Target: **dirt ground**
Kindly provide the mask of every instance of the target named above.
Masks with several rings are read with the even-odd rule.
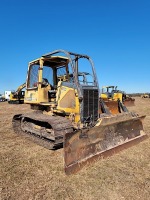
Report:
[[[102,159],[81,170],[77,175],[66,176],[63,170],[63,149],[55,151],[48,150],[37,145],[25,138],[14,133],[12,128],[11,121],[14,114],[28,112],[30,109],[29,105],[11,105],[6,102],[0,104],[0,135],[1,139],[0,146],[0,200],[84,200],[82,199],[91,200],[150,200],[150,99],[144,99],[137,97],[135,101],[135,106],[128,109],[134,111],[140,115],[147,115],[143,123],[145,132],[148,134],[149,138],[137,145],[128,149],[124,150],[120,153],[106,159]]]

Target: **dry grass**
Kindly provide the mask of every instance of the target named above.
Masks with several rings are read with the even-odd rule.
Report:
[[[91,200],[138,200],[136,199],[145,200],[149,200],[150,198],[150,138],[135,146],[121,152],[107,159],[97,161],[97,162],[83,169],[77,175],[65,176],[63,169],[63,150],[53,151],[48,150],[41,147],[22,137],[15,134],[12,129],[11,122],[13,115],[17,113],[24,113],[29,111],[30,109],[28,105],[10,105],[6,103],[0,103],[0,135],[1,139],[0,152],[1,161],[0,166],[1,183],[0,188],[0,199],[3,200],[49,200],[84,200],[82,199]],[[136,98],[136,106],[130,108],[131,111],[135,111],[141,115],[147,114],[147,116],[144,121],[144,128],[146,133],[150,136],[150,99],[146,99]]]

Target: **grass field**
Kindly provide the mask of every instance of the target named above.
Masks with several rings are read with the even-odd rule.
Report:
[[[106,159],[100,160],[83,169],[77,175],[66,176],[63,169],[63,148],[56,151],[51,151],[41,147],[33,143],[27,139],[14,133],[12,127],[11,121],[14,114],[23,113],[30,111],[29,105],[11,105],[6,102],[0,104],[0,136],[1,140],[0,145],[0,200],[139,200],[150,200],[150,99],[143,99],[139,97],[136,97],[135,106],[128,109],[134,111],[140,115],[147,115],[143,123],[145,132],[148,134],[149,138],[137,145],[121,152],[120,153]]]

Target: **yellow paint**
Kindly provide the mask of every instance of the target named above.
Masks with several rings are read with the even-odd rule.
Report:
[[[57,88],[55,88],[56,92],[56,98],[51,98],[50,100],[50,95],[49,91],[51,91],[51,86],[49,85],[42,87],[42,83],[43,71],[42,69],[46,60],[50,60],[54,62],[57,61],[58,56],[57,58],[56,56],[50,58],[46,58],[42,57],[33,61],[29,63],[28,73],[30,73],[30,67],[35,64],[39,64],[40,66],[39,65],[38,75],[37,73],[38,79],[36,84],[35,82],[35,87],[29,88],[25,91],[25,97],[24,102],[30,104],[39,105],[43,105],[50,108],[49,111],[51,115],[53,111],[54,112],[60,114],[64,112],[67,114],[68,118],[72,115],[74,116],[74,122],[77,123],[80,121],[80,105],[78,97],[77,90],[73,88],[68,86],[65,86],[61,83],[66,82],[70,83],[69,82],[69,74],[65,75],[61,77],[58,77],[58,79]],[[68,68],[68,66],[67,65],[69,61],[66,57],[59,56],[59,59],[64,59],[66,63],[66,68],[68,74]]]
[[[109,96],[108,96],[107,92],[102,92],[100,96],[101,98],[105,100],[106,99],[118,101],[116,100],[120,99],[118,100],[122,101],[123,95],[121,92],[116,92],[115,94],[115,92],[111,94],[113,95]],[[103,91],[104,89],[109,91],[110,95],[111,93],[112,92],[108,89],[111,89],[115,86],[103,86],[102,89]]]

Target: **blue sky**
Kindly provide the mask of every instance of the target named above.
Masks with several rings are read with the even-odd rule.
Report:
[[[117,85],[119,89],[126,91],[127,93],[138,92],[150,92],[150,0],[61,0],[12,0],[1,0],[0,3],[0,86],[0,93],[4,93],[5,90],[14,90],[26,80],[28,62],[39,57],[44,54],[57,49],[63,49],[74,52],[89,55],[94,62],[96,70],[100,88],[104,85]]]

